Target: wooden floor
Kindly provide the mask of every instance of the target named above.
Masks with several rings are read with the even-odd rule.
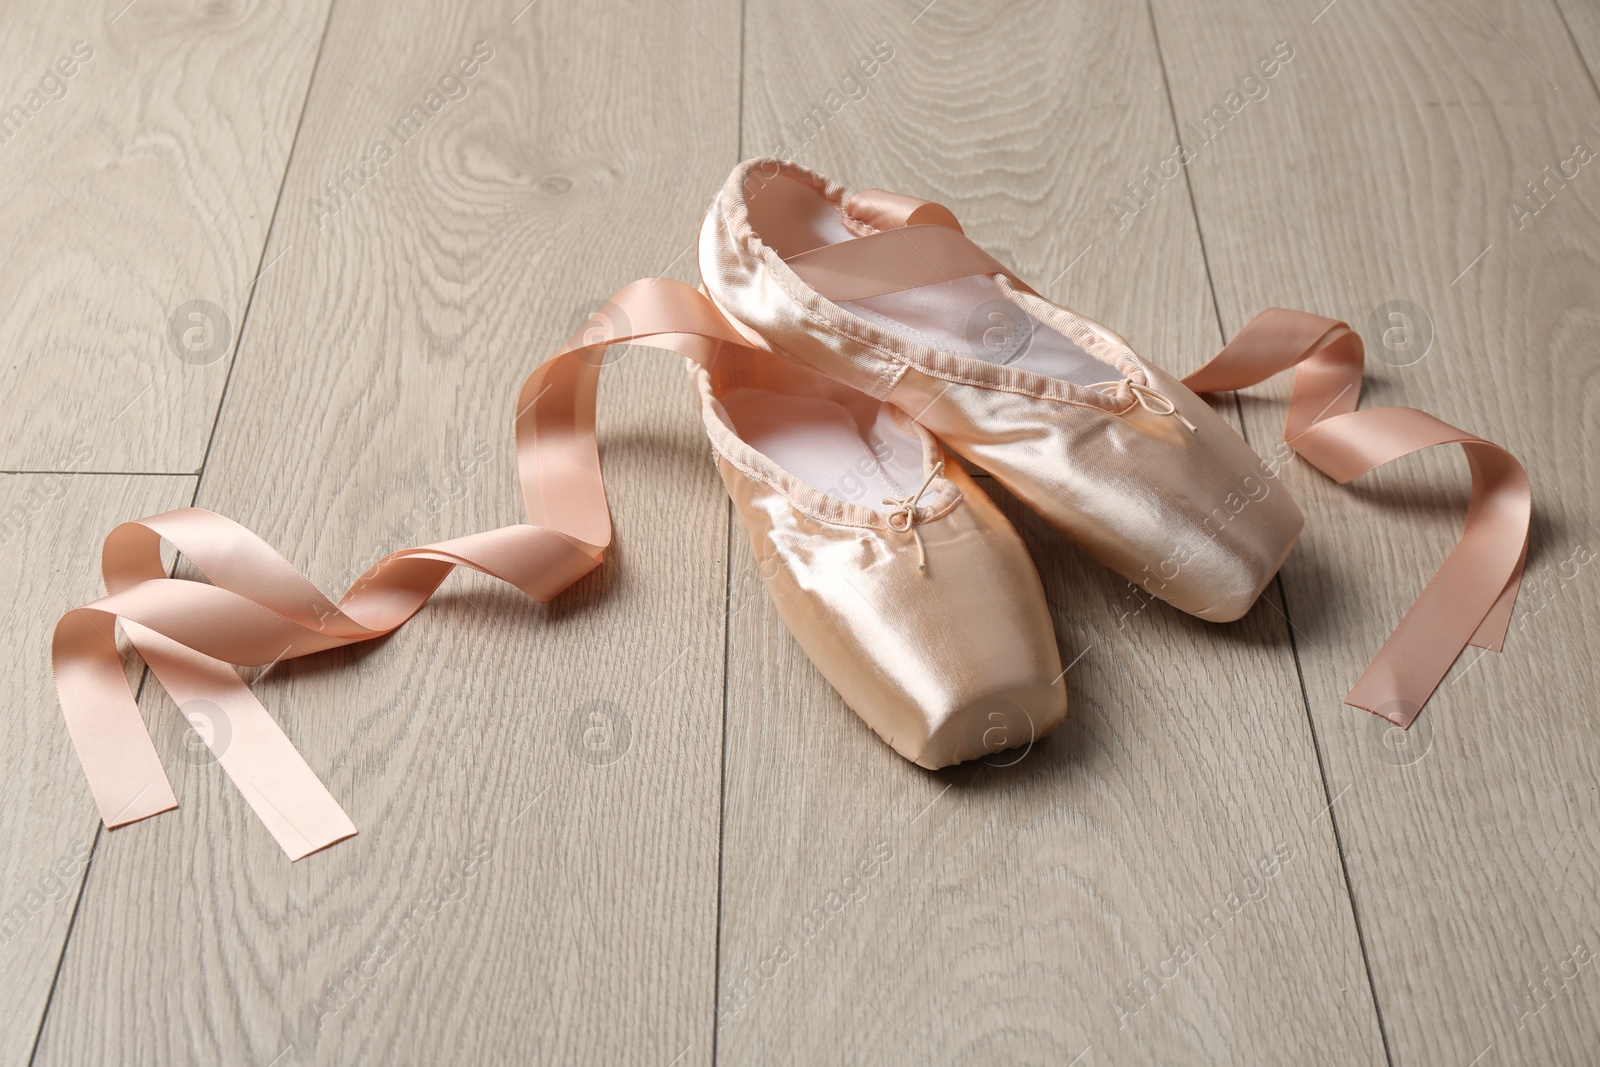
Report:
[[[2,669],[14,730],[0,757],[0,1062],[22,1064],[575,1063],[1588,1065],[1600,1061],[1600,804],[1594,658],[1600,381],[1600,10],[1589,0],[1081,0],[980,4],[970,0],[502,0],[8,1],[0,34],[0,352],[4,582],[14,654]],[[706,454],[678,362],[636,349],[606,373],[601,434],[619,544],[604,569],[548,607],[466,575],[391,639],[276,666],[256,688],[361,828],[360,836],[291,866],[154,684],[141,697],[183,809],[114,833],[102,831],[55,705],[45,650],[57,615],[98,594],[97,543],[118,521],[193,503],[244,521],[335,595],[384,551],[519,520],[509,431],[515,385],[615,287],[640,275],[694,278],[698,215],[735,161],[777,151],[855,185],[903,189],[951,205],[979,241],[1054,298],[1109,324],[1168,370],[1192,370],[1263,306],[1299,307],[1350,321],[1372,349],[1365,405],[1414,404],[1512,448],[1532,474],[1536,513],[1529,570],[1505,652],[1468,650],[1408,736],[1340,700],[1453,541],[1466,505],[1466,466],[1456,454],[1424,454],[1342,490],[1299,462],[1283,473],[1308,515],[1308,531],[1264,601],[1240,623],[1210,626],[1140,598],[1007,499],[1049,590],[1074,707],[1067,727],[1016,764],[924,773],[880,745],[825,684],[774,616]],[[1277,445],[1288,385],[1276,382],[1224,407],[1260,452]]]

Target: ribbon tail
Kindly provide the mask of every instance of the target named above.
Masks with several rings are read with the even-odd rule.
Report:
[[[57,624],[51,648],[55,685],[68,730],[101,818],[108,828],[117,828],[179,807],[130,688],[114,638],[115,616],[86,607],[64,615]]]
[[[1250,321],[1219,354],[1184,380],[1196,392],[1244,388],[1292,366],[1296,370],[1283,439],[1304,459],[1341,484],[1420,449],[1447,444],[1461,445],[1472,473],[1472,494],[1461,538],[1344,699],[1348,703],[1407,728],[1468,645],[1499,652],[1507,634],[1526,559],[1532,497],[1526,471],[1508,451],[1414,408],[1388,408],[1357,411],[1365,353],[1360,338],[1343,323],[1300,312],[1271,308]]]
[[[1525,539],[1512,575],[1491,609],[1470,639],[1470,645],[1491,651],[1502,652],[1505,639],[1508,634],[1511,618],[1520,587],[1526,560],[1528,546]]]
[[[122,524],[108,534],[101,555],[108,596],[63,615],[55,631],[52,653],[58,700],[99,811],[107,827],[123,826],[178,806],[130,687],[117,649],[115,627],[120,619],[129,639],[285,853],[294,861],[356,834],[354,824],[239,675],[234,665],[265,664],[382,637],[414,617],[455,567],[467,567],[514,585],[536,601],[548,602],[600,565],[612,532],[594,432],[599,371],[609,345],[636,342],[676,352],[704,366],[744,348],[743,339],[704,297],[680,282],[655,278],[628,285],[524,382],[514,423],[519,477],[530,521],[391,553],[365,572],[336,603],[254,533],[220,515],[190,507]],[[159,549],[166,540],[207,580],[169,578]]]
[[[124,628],[148,666],[291,861],[302,858],[358,833],[356,827],[282,730],[231,665],[187,647],[141,625],[124,620]]]

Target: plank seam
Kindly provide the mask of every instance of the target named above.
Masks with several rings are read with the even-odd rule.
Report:
[[[64,963],[67,947],[73,935],[85,892],[89,874],[92,869],[100,841],[104,832],[103,827],[96,824],[94,835],[69,920],[67,929],[53,974],[45,1004],[41,1014],[27,1062],[32,1067],[37,1058],[43,1035],[56,993]],[[141,677],[139,688],[141,692],[148,673],[147,669]]]
[[[196,471],[109,471],[59,470],[43,469],[0,469],[0,475],[29,476],[47,475],[64,477],[85,476],[151,477],[176,477],[189,478],[196,477]]]
[[[1600,85],[1580,45],[1563,8],[1560,0],[1550,0],[1571,44],[1579,62],[1586,74],[1597,99],[1600,99]]]
[[[1274,578],[1282,605],[1291,656],[1302,697],[1302,705],[1316,760],[1350,910],[1387,1066],[1394,1067],[1392,1049],[1375,982],[1365,936],[1355,899],[1337,815],[1334,811],[1326,761],[1311,709],[1310,698],[1281,571]],[[1227,336],[1189,168],[1184,165],[1183,172],[1197,238],[1207,279],[1220,341],[1225,342]],[[1182,135],[1164,53],[1161,44],[1153,0],[1145,1],[1173,130],[1181,141]],[[1240,435],[1250,443],[1240,395],[1235,390],[1234,403]]]
[[[233,356],[217,404],[212,426],[199,469],[195,471],[178,472],[178,476],[195,477],[195,486],[191,496],[191,507],[196,504],[234,371],[242,355],[243,341],[268,250],[307,110],[337,0],[329,0],[327,15],[317,48],[318,57],[313,63],[280,181],[280,185],[241,319]],[[76,930],[76,924],[100,842],[104,836],[103,827],[97,825],[52,979],[27,1063],[34,1067],[52,1009],[65,959]],[[141,698],[150,673],[147,665],[142,670],[134,696],[136,704]],[[154,472],[71,472],[92,474],[117,473],[132,476],[174,476]],[[174,560],[169,576],[174,576],[182,556]],[[6,471],[1,473],[61,473],[49,471]]]
[[[329,0],[327,16],[316,46],[317,57],[313,64],[280,181],[280,185],[258,260],[257,269],[249,290],[240,324],[233,357],[230,361],[223,388],[218,400],[211,430],[208,436],[200,467],[194,473],[197,479],[190,506],[197,506],[203,480],[212,452],[235,372],[243,356],[245,338],[264,267],[284,195],[316,80],[323,60],[324,50],[338,0]]]
[[[717,885],[714,928],[713,996],[712,1001],[710,1063],[716,1065],[719,1061],[719,1026],[721,991],[721,976],[727,819],[727,758],[730,691],[732,566],[734,527],[735,519],[731,499],[724,498],[724,576],[725,580],[722,724],[718,783],[719,807],[717,853]],[[747,0],[741,0],[738,68],[742,72],[738,81],[738,102],[736,118],[736,154],[738,161],[744,158],[745,79],[742,73],[747,61],[746,38]]]

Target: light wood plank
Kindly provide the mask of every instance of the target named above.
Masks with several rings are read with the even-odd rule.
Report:
[[[1082,558],[1030,512],[1007,505],[1035,556],[1052,603],[1073,703],[1068,726],[1009,769],[972,765],[932,775],[898,760],[843,708],[768,609],[742,531],[734,534],[719,1049],[727,1062],[901,1063],[1080,1062],[1380,1062],[1383,1054],[1313,749],[1282,614],[1265,602],[1240,623],[1218,628],[1134,599],[1124,582]],[[1179,371],[1195,366],[1219,341],[1187,193],[1171,187],[1119,229],[1111,198],[1175,143],[1157,54],[1144,8],[1104,3],[992,7],[947,3],[804,6],[752,3],[747,23],[748,65],[765,79],[746,103],[746,146],[765,150],[785,137],[799,158],[852,183],[913,191],[951,205],[976,239],[1049,292],[1127,334],[1141,351]],[[881,39],[896,57],[807,144],[787,133]]]
[[[1600,69],[1600,9],[1594,5],[1573,0],[1553,0],[1576,49],[1592,82],[1596,81],[1595,71]]]
[[[0,475],[0,540],[7,563],[0,598],[9,608],[6,628],[14,648],[5,665],[3,687],[11,714],[8,741],[0,755],[0,802],[8,814],[6,832],[0,842],[0,994],[0,1063],[26,1063],[38,1031],[94,842],[98,818],[57,706],[48,653],[55,622],[65,612],[102,594],[98,549],[105,533],[125,519],[189,504],[194,490],[194,478],[51,474]]]
[[[192,473],[201,463],[271,219],[325,20],[328,0],[279,0],[264,4],[193,4],[176,0],[95,0],[86,6],[21,0],[6,4],[0,48],[0,223],[8,244],[0,272],[0,347],[0,391],[12,400],[0,415],[0,469]],[[194,332],[182,349],[171,339],[171,322]],[[221,315],[190,304],[208,301]]]
[[[1263,100],[1249,104],[1190,168],[1224,324],[1232,334],[1258,309],[1275,303],[1348,319],[1374,343],[1373,310],[1400,298],[1419,306],[1432,324],[1431,352],[1376,350],[1369,363],[1367,406],[1410,403],[1509,446],[1530,469],[1537,512],[1529,574],[1504,654],[1465,654],[1399,750],[1379,720],[1341,704],[1343,695],[1458,535],[1465,501],[1466,468],[1456,454],[1419,456],[1343,491],[1298,463],[1285,475],[1308,512],[1309,531],[1284,571],[1292,619],[1310,638],[1300,652],[1385,1025],[1395,1064],[1589,1063],[1600,1043],[1596,969],[1576,962],[1599,944],[1594,903],[1600,806],[1597,798],[1591,640],[1600,619],[1595,593],[1596,467],[1586,436],[1600,395],[1593,345],[1600,214],[1600,162],[1548,190],[1547,203],[1519,229],[1513,202],[1584,141],[1595,146],[1596,94],[1552,5],[1485,2],[1381,4],[1344,0],[1318,18],[1318,4],[1242,4],[1223,12],[1163,1],[1154,5],[1180,117],[1199,116],[1276,40],[1290,39],[1297,55]],[[1257,441],[1280,434],[1286,381],[1245,405]]]
[[[707,1062],[712,1038],[725,577],[724,496],[688,414],[690,391],[678,361],[636,351],[619,360],[602,388],[602,442],[618,541],[599,573],[543,610],[515,591],[463,576],[401,632],[380,643],[279,666],[258,689],[361,828],[359,837],[291,866],[214,767],[195,768],[176,783],[184,809],[114,837],[90,884],[59,986],[83,1011],[51,1013],[41,1063],[148,1062]],[[521,519],[509,441],[515,391],[525,374],[618,285],[646,273],[687,274],[699,209],[735,159],[738,46],[737,5],[722,0],[654,6],[499,3],[488,7],[351,1],[338,4],[324,50],[370,99],[320,67],[268,259],[283,255],[263,281],[199,499],[257,529],[326,589],[342,590],[378,552]],[[472,52],[486,41],[464,97],[447,103],[331,218],[311,201]],[[584,741],[591,714],[614,709],[629,719],[610,763]],[[165,697],[147,701],[169,756],[183,741]]]

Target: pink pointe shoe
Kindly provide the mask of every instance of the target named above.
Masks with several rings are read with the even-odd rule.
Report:
[[[873,192],[849,200],[841,187],[793,163],[758,158],[736,168],[706,215],[700,238],[700,266],[707,294],[757,345],[781,352],[909,413],[955,451],[991,474],[1092,556],[1157,597],[1202,618],[1224,622],[1244,615],[1284,561],[1303,525],[1303,516],[1283,485],[1230,426],[1183,384],[1137,356],[1115,332],[1040,297],[965,237],[948,209],[909,197]]]
[[[742,347],[694,369],[703,419],[722,478],[751,543],[774,607],[806,653],[852,709],[904,758],[935,769],[1029,743],[1061,723],[1067,703],[1053,627],[1034,564],[1009,522],[927,431],[895,409],[782,357]]]

